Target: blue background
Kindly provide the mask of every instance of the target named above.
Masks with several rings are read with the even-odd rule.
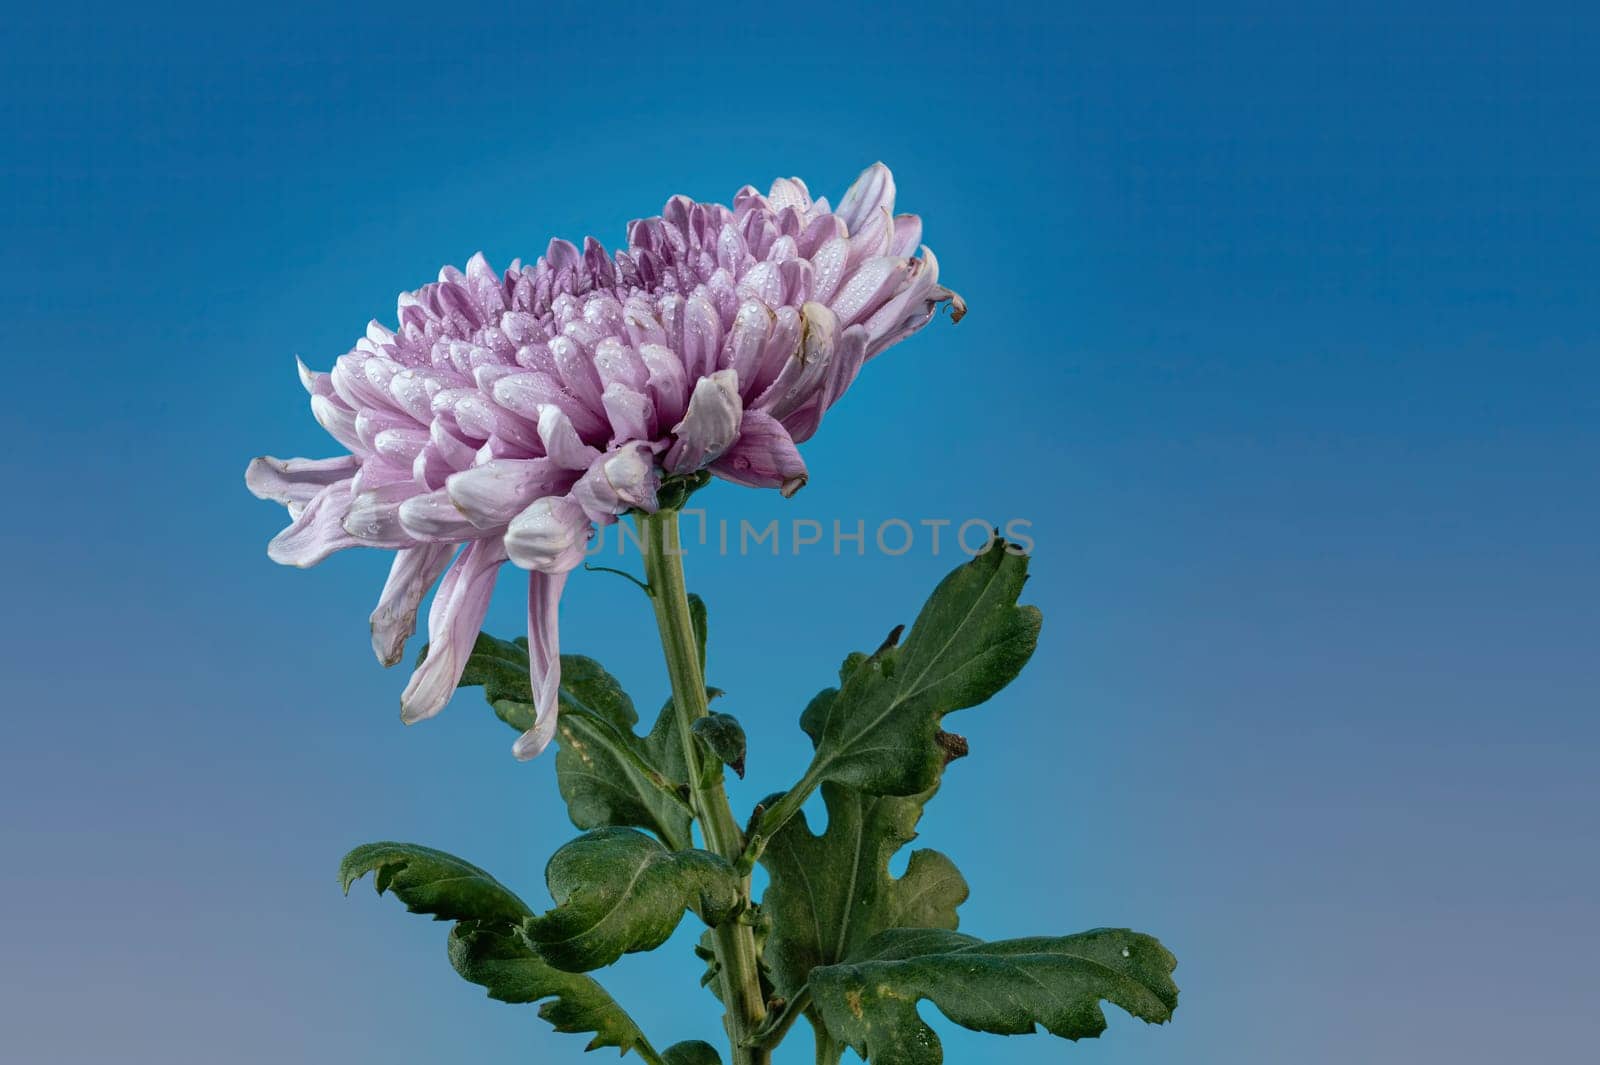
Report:
[[[543,859],[569,835],[548,759],[520,766],[506,755],[512,736],[470,692],[434,722],[404,730],[395,717],[402,676],[371,661],[365,623],[387,559],[350,552],[307,574],[271,566],[263,551],[282,514],[243,491],[250,456],[331,453],[292,373],[294,353],[323,369],[405,290],[482,248],[496,265],[591,232],[610,243],[676,191],[714,200],[793,172],[835,198],[864,164],[885,159],[972,314],[957,328],[942,320],[874,365],[806,451],[813,482],[795,501],[719,485],[701,498],[730,520],[1030,519],[1037,557],[1028,593],[1047,619],[1034,665],[1002,698],[951,721],[973,744],[926,817],[922,842],[953,853],[973,885],[964,926],[986,937],[1121,924],[1156,932],[1179,954],[1183,1004],[1172,1026],[1149,1028],[1115,1012],[1100,1042],[970,1037],[939,1020],[951,1061],[1208,1064],[1575,1061],[1595,1045],[1597,681],[1600,138],[1599,21],[1576,6],[1212,5],[649,8],[446,4],[137,10],[54,2],[8,13],[0,30],[0,311],[4,340],[5,739],[0,755],[0,1047],[10,1062],[576,1062],[582,1043],[456,979],[443,960],[444,931],[363,890],[340,898],[333,863],[350,844],[389,836],[438,844],[481,862],[540,902]],[[923,544],[904,556],[690,557],[690,580],[712,603],[711,676],[752,733],[752,779],[732,789],[741,809],[798,775],[806,751],[793,717],[850,648],[871,648],[961,556]],[[565,601],[564,644],[602,657],[650,707],[665,688],[644,602],[622,580],[583,573]],[[684,927],[665,951],[627,959],[604,977],[658,1043],[717,1032]],[[516,632],[520,604],[508,579],[489,627]],[[803,1029],[778,1060],[810,1061]]]

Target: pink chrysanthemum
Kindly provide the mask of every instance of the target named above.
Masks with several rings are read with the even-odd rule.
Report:
[[[402,718],[409,723],[437,714],[458,684],[503,561],[529,570],[528,631],[538,721],[513,747],[519,759],[539,754],[555,731],[559,677],[557,606],[568,573],[581,562],[592,529],[632,509],[654,512],[661,478],[706,471],[739,484],[795,492],[808,476],[795,445],[809,438],[867,360],[926,325],[941,301],[960,317],[961,299],[938,284],[936,258],[920,241],[920,218],[893,214],[894,182],[879,163],[861,174],[834,211],[797,179],[777,180],[766,197],[746,186],[728,207],[674,197],[658,217],[630,223],[627,249],[611,257],[590,237],[582,250],[556,239],[537,263],[496,275],[481,255],[398,301],[398,331],[370,323],[366,336],[325,375],[299,367],[317,421],[350,453],[326,460],[256,458],[245,477],[256,496],[286,504],[294,521],[268,545],[272,560],[304,568],[346,547],[369,546],[398,551],[372,620],[373,648],[385,666],[399,662],[423,596],[443,574],[428,618],[430,648],[402,695]]]

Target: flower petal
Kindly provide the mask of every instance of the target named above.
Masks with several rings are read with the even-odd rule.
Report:
[[[830,302],[831,308],[837,316],[842,327],[851,325],[864,319],[878,309],[901,288],[911,270],[911,261],[899,256],[881,255],[868,260],[846,280],[838,293]]]
[[[447,487],[410,497],[399,507],[398,518],[405,531],[415,539],[424,542],[458,542],[477,538],[482,532],[456,506],[451,499]]]
[[[316,493],[292,523],[269,542],[267,553],[272,562],[305,568],[315,565],[336,551],[359,545],[359,541],[349,534],[342,525],[351,505],[351,480],[345,480],[326,486]]]
[[[336,440],[352,452],[359,453],[365,450],[356,431],[356,414],[335,397],[320,395],[311,396],[311,409],[318,423]]]
[[[698,380],[684,417],[672,430],[676,441],[668,452],[665,464],[668,473],[692,473],[718,458],[737,438],[743,403],[738,388],[738,376],[733,370],[722,370]]]
[[[792,206],[803,212],[811,206],[811,198],[804,182],[798,177],[776,179],[773,183],[767,198],[773,212],[781,212],[784,208]]]
[[[421,601],[450,561],[453,547],[447,544],[431,544],[402,550],[397,553],[379,600],[370,620],[373,650],[380,663],[387,667],[400,662],[406,640],[414,633],[417,612]]]
[[[535,725],[518,737],[513,746],[513,755],[519,760],[531,760],[547,747],[555,732],[559,716],[559,690],[561,673],[558,617],[560,597],[568,576],[567,572],[549,573],[534,571],[529,576],[528,623],[528,645],[531,685],[535,699]]]
[[[657,507],[656,495],[660,477],[655,465],[654,450],[648,442],[634,441],[614,449],[598,459],[573,487],[571,494],[591,520],[604,523],[636,506],[652,513]]]
[[[889,250],[891,254],[903,256],[913,256],[921,241],[922,231],[922,222],[919,216],[912,214],[901,214],[893,218],[893,232]]]
[[[578,434],[569,417],[560,407],[552,403],[540,407],[538,419],[538,434],[549,458],[563,468],[576,471],[586,470],[600,453],[597,449],[585,443]]]
[[[749,487],[780,488],[785,497],[793,495],[808,479],[807,469],[788,432],[780,422],[764,411],[752,410],[744,414],[738,441],[710,467],[712,473],[726,480]]]
[[[323,459],[292,458],[285,460],[270,456],[254,458],[247,467],[245,477],[247,488],[258,498],[294,507],[303,507],[323,488],[330,484],[351,478],[360,466],[360,459],[352,454]]]
[[[505,545],[511,561],[520,568],[547,573],[564,573],[581,564],[590,531],[590,521],[578,503],[569,497],[545,497],[535,501],[510,522],[505,537]]]
[[[507,557],[499,537],[474,541],[462,550],[440,584],[429,614],[429,644],[426,657],[416,670],[401,697],[401,719],[408,724],[434,716],[446,705],[458,684],[486,612],[500,563]]]
[[[659,344],[648,343],[641,346],[639,353],[648,371],[648,390],[654,402],[659,425],[671,425],[681,420],[686,408],[688,385],[686,374],[681,361],[669,348]]]
[[[829,308],[820,303],[808,302],[802,306],[802,337],[799,349],[789,360],[772,384],[757,398],[754,407],[767,410],[781,420],[812,399],[827,379],[839,341],[839,321]]]
[[[415,482],[407,478],[354,492],[342,523],[345,531],[365,546],[395,549],[411,546],[415,541],[404,529],[399,516],[399,509],[406,499],[419,494]]]
[[[739,381],[747,384],[753,382],[759,372],[763,350],[774,323],[774,317],[766,304],[756,299],[749,299],[741,305],[728,335],[723,362],[735,372]]]
[[[834,213],[844,221],[852,234],[856,233],[868,219],[882,209],[892,213],[896,191],[892,173],[883,163],[877,162],[865,170],[845,193]]]
[[[564,492],[569,477],[558,465],[547,458],[527,459],[497,458],[452,475],[446,481],[446,491],[455,507],[480,529],[495,529],[503,526],[520,512],[535,498],[552,493],[558,483]]]
[[[698,379],[716,370],[722,342],[722,329],[721,320],[716,309],[705,296],[697,293],[684,304],[682,360],[689,378]]]
[[[654,404],[643,394],[619,381],[607,385],[602,400],[612,431],[611,440],[612,445],[632,440],[648,439],[653,436],[656,428]]]

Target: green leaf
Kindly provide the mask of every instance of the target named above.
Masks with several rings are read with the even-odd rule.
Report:
[[[520,733],[532,727],[535,719],[534,698],[531,688],[526,636],[513,642],[503,641],[480,631],[457,687],[482,686],[487,700],[500,718]],[[422,647],[421,656],[426,657],[428,647]]]
[[[1107,1026],[1099,1002],[1109,1001],[1147,1022],[1165,1023],[1177,1006],[1178,990],[1170,978],[1176,961],[1155,938],[1125,930],[1102,929],[1066,937],[1039,937],[986,943],[954,932],[889,930],[863,946],[859,960],[815,970],[809,983],[813,1001],[829,1034],[855,1050],[874,1065],[939,1065],[944,1059],[938,1036],[918,1017],[917,1002],[929,998],[953,1022],[976,1031],[1008,1035],[1032,1033],[1038,1023],[1054,1035],[1071,1040],[1098,1036]]]
[[[708,611],[704,601],[698,594],[688,593],[687,598],[692,626],[695,634],[701,677],[705,677],[706,663],[706,652],[708,632]]]
[[[639,718],[632,701],[616,679],[592,658],[563,654],[556,762],[558,785],[573,824],[580,829],[627,826],[655,832],[672,850],[689,847],[691,815],[687,804],[677,792],[688,783],[682,745],[670,704],[645,738],[634,734]],[[519,732],[533,726],[534,712],[525,637],[508,642],[480,633],[462,676],[461,686],[482,685],[495,713]]]
[[[937,789],[912,797],[877,797],[832,782],[822,787],[828,814],[827,830],[820,836],[813,834],[803,813],[793,817],[774,837],[760,860],[771,876],[761,909],[773,922],[764,954],[777,995],[793,1000],[814,968],[844,961],[871,937],[886,929],[914,927],[953,929],[958,924],[957,908],[968,896],[968,885],[951,860],[935,850],[921,849],[912,852],[905,874],[897,880],[888,873],[891,857],[914,838],[923,807]]]
[[[393,893],[413,912],[431,915],[437,920],[455,920],[448,943],[451,964],[463,978],[485,987],[492,998],[511,1003],[531,1003],[547,998],[538,1014],[561,1032],[595,1032],[588,1049],[612,1045],[624,1052],[638,1047],[644,1057],[654,1056],[648,1042],[628,1015],[593,979],[560,971],[540,959],[516,928],[532,914],[524,902],[482,869],[450,854],[417,845],[385,842],[356,847],[340,863],[339,878],[345,892],[366,873],[373,873],[376,891]]]
[[[522,927],[543,958],[560,969],[578,973],[611,964],[623,954],[654,949],[671,936],[686,910],[693,910],[705,923],[714,926],[734,916],[741,904],[740,882],[728,863],[716,855],[700,850],[668,851],[658,842],[633,829],[611,828],[590,832],[557,850],[546,869],[546,880],[557,906],[544,915],[527,919]]]
[[[346,895],[354,882],[372,872],[377,893],[393,892],[411,912],[432,915],[435,920],[478,920],[513,924],[531,915],[531,910],[515,894],[484,871],[448,853],[413,844],[379,842],[356,847],[340,861],[339,880]]]
[[[623,1053],[641,1047],[648,1057],[650,1045],[635,1023],[597,982],[590,977],[561,971],[543,961],[518,931],[463,921],[452,930],[449,942],[450,961],[462,978],[486,988],[489,998],[518,1005],[548,999],[538,1009],[539,1016],[562,1033],[596,1033],[585,1050],[615,1045]]]
[[[697,1040],[690,1040],[675,1044],[666,1048],[661,1055],[664,1065],[721,1065],[721,1058],[717,1050],[708,1043]]]
[[[1034,652],[1041,620],[1036,608],[1017,605],[1029,560],[998,539],[990,549],[946,576],[926,603],[902,646],[894,647],[894,636],[872,656],[851,655],[841,672],[841,688],[823,692],[808,707],[800,722],[818,747],[806,779],[811,785],[831,779],[873,794],[915,795],[932,787],[947,759],[964,749],[964,741],[941,742],[940,723],[945,714],[984,702],[1011,681]]]
[[[613,677],[594,660],[577,656],[562,656],[561,714],[558,722],[556,766],[559,788],[574,825],[581,829],[635,827],[652,831],[673,851],[690,847],[692,815],[679,790],[687,788],[688,775],[676,715],[670,702],[661,710],[648,736],[638,737],[633,730],[639,718],[632,702]]]
[[[743,778],[745,773],[746,735],[737,719],[725,713],[714,712],[696,720],[691,727],[692,732],[720,762],[732,768],[738,777]]]

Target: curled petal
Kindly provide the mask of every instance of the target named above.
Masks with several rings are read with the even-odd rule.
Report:
[[[399,518],[399,509],[405,500],[417,494],[416,484],[407,478],[403,481],[394,481],[355,492],[343,521],[344,530],[366,546],[395,549],[412,545],[415,541],[405,530]]]
[[[528,644],[531,686],[535,699],[535,725],[520,735],[513,745],[513,756],[524,761],[534,758],[547,747],[555,732],[559,714],[560,661],[558,616],[560,599],[567,577],[567,572],[547,573],[535,570],[529,576],[528,623]]]
[[[653,449],[647,442],[637,441],[622,445],[598,459],[573,487],[572,496],[591,519],[602,523],[635,507],[652,512],[657,508],[656,494],[659,484],[659,474],[655,466]]]
[[[564,573],[581,564],[590,531],[590,521],[580,506],[570,497],[547,497],[536,500],[510,522],[504,539],[510,560],[520,568],[546,573]]]
[[[743,407],[736,372],[723,370],[699,379],[692,394],[684,417],[673,429],[675,442],[668,452],[665,465],[668,472],[676,474],[693,472],[718,458],[736,440]]]
[[[879,162],[867,168],[848,189],[835,212],[844,222],[853,235],[874,215],[882,209],[892,213],[896,190],[892,175],[888,167]]]
[[[684,304],[683,340],[682,353],[687,376],[691,379],[698,379],[716,370],[722,342],[722,325],[718,312],[704,296],[696,294]]]
[[[285,460],[269,456],[262,456],[252,460],[247,467],[245,477],[247,488],[258,498],[297,508],[305,505],[323,488],[330,484],[351,478],[360,466],[360,460],[352,454],[325,459],[294,458]]]
[[[567,480],[558,465],[547,458],[527,459],[498,458],[449,476],[445,486],[450,500],[467,519],[480,529],[501,528],[528,505],[534,498],[551,493],[556,485]]]
[[[334,397],[314,394],[311,398],[311,409],[318,423],[336,440],[352,452],[360,453],[364,448],[356,431],[356,413]]]
[[[447,544],[431,544],[398,551],[376,607],[370,619],[373,650],[380,663],[387,667],[400,662],[406,640],[414,633],[417,613],[421,601],[450,561],[453,547]]]
[[[681,419],[685,411],[687,398],[687,377],[682,363],[671,350],[661,344],[645,344],[640,349],[640,355],[648,371],[648,390],[654,402],[659,425],[673,425]]]
[[[493,395],[497,403],[512,412],[536,423],[544,407],[553,404],[559,407],[568,417],[579,434],[587,439],[603,433],[608,425],[600,416],[600,393],[597,386],[594,393],[595,403],[591,407],[563,389],[560,381],[545,374],[535,372],[510,375],[495,382]]]
[[[564,469],[577,471],[586,470],[599,455],[599,451],[581,439],[567,414],[555,404],[546,404],[539,410],[538,423],[538,434],[549,459]]]
[[[433,716],[443,708],[456,688],[486,612],[500,563],[507,557],[499,537],[471,542],[462,550],[440,584],[429,614],[429,644],[426,656],[412,676],[401,698],[401,718],[407,725]]]
[[[821,394],[821,410],[825,411],[838,401],[854,381],[869,354],[870,332],[862,326],[853,326],[842,333]]]
[[[379,361],[364,353],[353,352],[337,358],[329,376],[330,382],[335,394],[350,408],[359,410],[373,407],[388,411],[393,409],[393,401],[387,390],[387,379],[380,374],[374,378],[367,373],[366,364],[370,361]]]
[[[615,382],[620,382],[635,390],[643,390],[648,375],[645,365],[633,349],[614,337],[606,337],[597,344],[594,364],[603,384],[607,386]]]
[[[429,431],[418,428],[393,428],[378,432],[373,439],[374,451],[381,457],[391,462],[409,467],[414,463],[417,456],[429,442]]]
[[[760,367],[763,350],[774,322],[773,314],[764,303],[755,298],[744,302],[740,307],[726,341],[725,366],[735,372],[739,381],[747,383],[754,381]]]
[[[602,387],[601,381],[589,355],[570,336],[561,336],[550,340],[548,349],[561,375],[561,380],[582,405],[590,410],[598,410]]]
[[[827,379],[839,341],[839,320],[829,308],[819,303],[809,302],[802,307],[802,337],[799,349],[769,387],[758,398],[754,406],[767,410],[779,419],[784,419],[792,412],[812,400]]]
[[[292,523],[268,543],[268,558],[277,563],[305,568],[315,565],[336,551],[359,545],[359,541],[344,529],[343,521],[351,505],[351,480],[344,480],[324,487],[313,496]]]
[[[300,358],[296,357],[296,368],[301,383],[309,395],[314,396],[320,395],[327,396],[333,394],[333,387],[330,374],[317,372],[310,369]]]
[[[812,269],[812,299],[826,303],[834,297],[845,277],[849,253],[849,241],[842,237],[836,237],[825,241],[811,259]]]
[[[620,382],[615,382],[607,386],[602,401],[612,430],[611,439],[612,444],[633,440],[646,439],[653,436],[656,427],[654,406],[644,394]]]
[[[793,495],[809,479],[806,467],[788,432],[780,422],[764,411],[752,410],[744,414],[738,439],[728,451],[710,467],[712,473],[729,481],[751,487],[780,488],[785,497]]]
[[[401,504],[397,515],[401,525],[413,539],[423,542],[457,542],[473,539],[481,535],[481,531],[455,506],[446,487],[411,497]]]
[[[772,210],[780,212],[787,207],[794,207],[803,212],[810,208],[812,201],[807,186],[799,177],[774,180],[767,198]]]
[[[869,260],[847,279],[830,305],[843,327],[864,319],[878,309],[900,288],[910,271],[910,261],[899,256],[883,255]]]
[[[901,214],[893,218],[893,232],[889,249],[891,254],[902,256],[910,256],[914,254],[921,242],[922,224],[920,217],[913,214]]]

